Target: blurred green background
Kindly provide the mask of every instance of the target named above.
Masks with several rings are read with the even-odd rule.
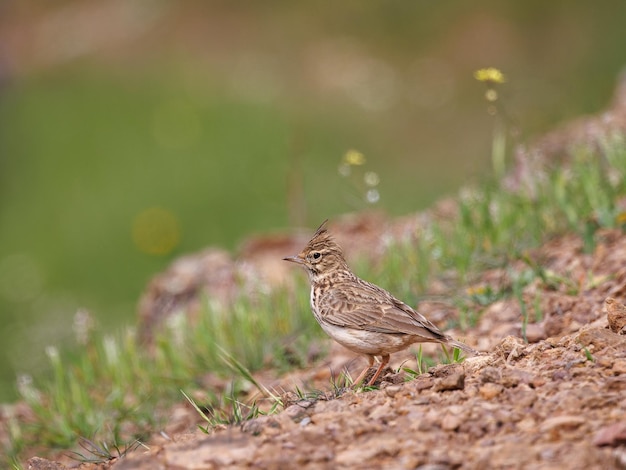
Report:
[[[354,147],[367,157],[366,169],[379,175],[380,208],[397,215],[417,210],[465,183],[489,173],[492,119],[486,112],[483,85],[472,78],[473,70],[492,65],[508,75],[500,97],[519,127],[521,141],[566,119],[605,108],[626,57],[626,1],[606,1],[599,5],[585,1],[430,1],[258,2],[134,0],[42,2],[15,0],[0,3],[0,344],[0,400],[13,399],[16,374],[42,372],[47,344],[73,344],[72,320],[79,309],[89,310],[104,330],[135,322],[136,302],[147,281],[178,255],[216,244],[234,250],[245,236],[299,225],[316,226],[323,218],[367,207],[336,171],[344,153]]]

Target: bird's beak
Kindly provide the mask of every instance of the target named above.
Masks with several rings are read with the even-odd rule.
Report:
[[[296,256],[291,256],[283,258],[283,260],[293,262],[299,264],[304,264],[305,260],[301,257],[298,255],[294,255]]]

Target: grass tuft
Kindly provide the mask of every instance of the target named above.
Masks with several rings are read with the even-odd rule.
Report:
[[[141,446],[147,449],[150,449],[139,440],[135,440],[128,444],[120,446],[114,442],[111,447],[105,442],[98,444],[88,439],[80,437],[77,444],[85,451],[87,455],[80,452],[71,452],[71,457],[76,460],[82,463],[92,463],[101,464],[125,457],[130,452]]]
[[[617,202],[626,195],[626,146],[622,135],[614,135],[603,140],[599,150],[577,149],[571,162],[562,166],[537,170],[532,176],[532,181],[523,181],[516,190],[511,190],[503,182],[491,182],[471,188],[463,188],[456,199],[457,215],[446,218],[438,218],[418,228],[412,240],[392,240],[385,263],[371,277],[383,279],[381,283],[402,298],[416,299],[423,295],[434,278],[442,281],[454,302],[462,310],[469,305],[473,307],[462,320],[462,327],[475,323],[472,313],[500,298],[512,294],[500,290],[498,286],[484,286],[480,292],[465,293],[465,288],[484,269],[505,268],[515,261],[520,260],[528,264],[531,277],[540,278],[545,285],[566,286],[569,293],[576,293],[581,287],[573,280],[548,272],[528,257],[527,250],[538,246],[549,238],[566,233],[578,234],[584,241],[585,251],[591,251],[595,246],[595,233],[600,228],[623,228],[625,217]],[[517,280],[525,284],[532,279],[527,279]]]

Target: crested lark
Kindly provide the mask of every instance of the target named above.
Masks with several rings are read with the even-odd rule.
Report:
[[[369,360],[369,364],[356,380],[355,385],[359,384],[373,365],[376,355],[381,357],[380,365],[367,385],[372,386],[390,360],[390,354],[404,349],[413,343],[434,342],[446,344],[472,354],[479,354],[475,350],[443,333],[432,323],[412,308],[394,297],[382,288],[361,279],[352,273],[345,260],[340,246],[333,240],[325,226],[326,220],[319,228],[303,250],[297,255],[284,258],[284,260],[294,262],[303,266],[308,274],[311,286],[310,304],[313,314],[324,331],[333,339],[348,349],[367,356]]]

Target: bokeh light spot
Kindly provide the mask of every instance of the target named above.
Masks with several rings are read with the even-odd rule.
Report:
[[[494,89],[488,89],[485,94],[485,97],[487,101],[492,102],[496,101],[498,98],[498,94],[496,90]]]
[[[380,181],[380,179],[377,173],[372,171],[369,171],[365,173],[364,177],[364,181],[366,185],[370,187],[374,187],[378,185]]]
[[[180,240],[180,229],[178,219],[172,212],[160,207],[153,207],[145,210],[138,214],[134,219],[132,225],[132,237],[135,244],[140,251],[152,255],[164,255],[170,253],[178,244]]]
[[[367,191],[366,195],[366,199],[368,203],[373,204],[377,203],[380,199],[380,194],[378,190],[376,189],[371,189]]]

